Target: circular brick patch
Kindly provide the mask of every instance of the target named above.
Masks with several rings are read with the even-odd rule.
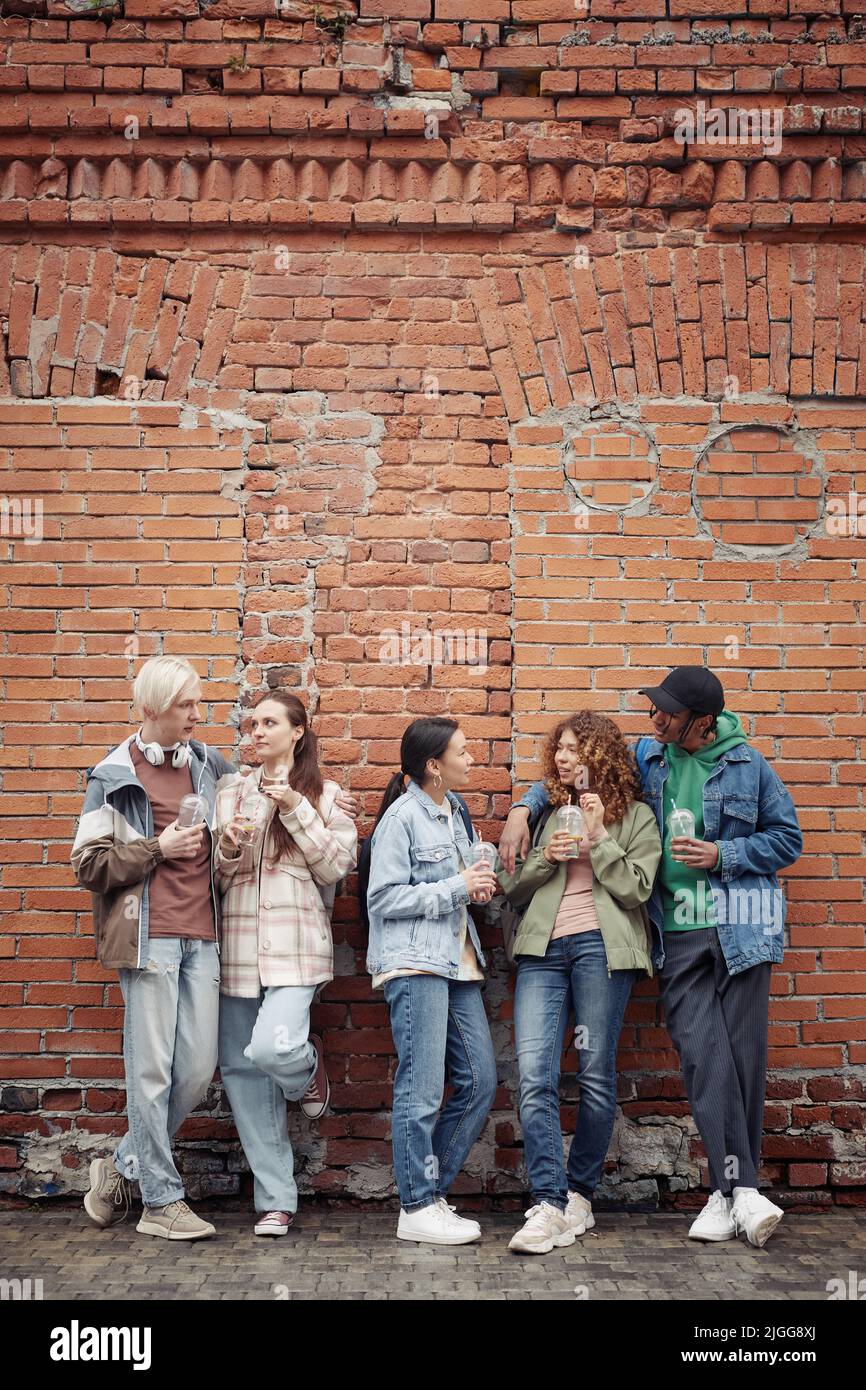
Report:
[[[813,529],[823,512],[823,484],[813,459],[796,448],[789,433],[766,427],[743,427],[734,429],[713,441],[696,463],[693,494],[696,513],[705,531],[721,544],[741,548],[765,547],[774,550],[792,547]]]
[[[566,476],[578,499],[586,505],[603,510],[621,511],[635,506],[647,498],[656,484],[658,467],[655,449],[647,435],[636,427],[617,421],[603,421],[590,425],[572,437],[565,467]]]

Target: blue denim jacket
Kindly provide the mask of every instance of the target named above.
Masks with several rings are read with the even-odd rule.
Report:
[[[446,809],[437,805],[414,780],[409,782],[405,792],[387,809],[372,836],[367,904],[370,926],[366,968],[373,976],[398,968],[418,969],[454,979],[458,977],[461,930],[465,912],[470,939],[483,969],[485,961],[472,917],[468,912],[469,893],[458,862],[457,851],[448,827]],[[452,811],[454,835],[465,859],[469,841],[456,797],[447,792]]]
[[[722,856],[720,869],[707,872],[719,939],[730,975],[763,961],[782,961],[785,900],[775,872],[795,862],[802,851],[802,836],[790,793],[759,751],[747,744],[739,744],[720,756],[703,787],[704,840],[721,842]],[[654,813],[663,837],[663,787],[669,771],[664,744],[646,737],[633,746],[641,773],[643,797]],[[653,932],[652,965],[660,970],[665,957],[661,892],[658,877],[648,906]],[[543,782],[536,782],[516,804],[529,806],[531,816],[540,812],[547,800]]]

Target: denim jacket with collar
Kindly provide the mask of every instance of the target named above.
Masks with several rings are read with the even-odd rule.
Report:
[[[486,965],[474,922],[466,907],[471,899],[460,869],[455,841],[465,858],[470,843],[455,795],[446,793],[451,806],[454,840],[448,827],[446,809],[431,799],[416,782],[410,781],[405,792],[388,808],[372,835],[367,905],[370,927],[366,967],[373,976],[399,968],[409,968],[457,979],[461,949],[461,933],[465,914],[468,932],[482,970]]]
[[[719,940],[730,975],[764,961],[782,961],[785,899],[775,873],[796,861],[802,851],[802,836],[790,792],[757,749],[741,743],[721,755],[703,785],[704,840],[721,842],[722,861],[718,869],[707,871]],[[665,745],[652,738],[643,738],[634,747],[641,773],[643,797],[654,813],[663,837],[663,789],[669,769]],[[648,906],[653,933],[652,965],[660,970],[665,958],[661,889],[658,877]],[[528,805],[531,816],[541,811],[547,800],[543,782],[536,782],[516,805]]]

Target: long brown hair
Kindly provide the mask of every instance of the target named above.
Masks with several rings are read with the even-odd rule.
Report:
[[[297,696],[284,690],[262,692],[253,703],[253,709],[265,701],[272,701],[282,705],[291,724],[303,728],[303,734],[295,745],[294,760],[290,775],[291,788],[306,797],[317,810],[323,791],[323,779],[318,760],[317,739],[310,726],[306,708]],[[275,851],[272,864],[289,855],[294,845],[294,839],[279,817],[279,812],[275,810],[270,826]]]
[[[587,769],[589,789],[597,794],[604,806],[603,823],[608,825],[621,820],[633,801],[642,799],[640,779],[635,759],[616,723],[603,715],[588,711],[580,711],[561,720],[549,736],[543,748],[541,759],[544,784],[551,804],[556,807],[569,803],[573,789],[562,783],[555,765],[555,755],[559,740],[565,731],[571,731],[577,739],[579,760]]]

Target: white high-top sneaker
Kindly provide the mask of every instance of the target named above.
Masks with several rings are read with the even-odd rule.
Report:
[[[582,1234],[596,1225],[590,1202],[580,1194],[576,1192],[570,1192],[568,1198],[565,1214],[576,1237]]]
[[[704,1207],[691,1226],[688,1234],[690,1238],[707,1241],[721,1241],[734,1238],[736,1231],[731,1215],[731,1199],[724,1196],[719,1189],[712,1193]]]
[[[731,1214],[732,1223],[737,1233],[744,1233],[751,1244],[758,1247],[762,1247],[782,1219],[783,1210],[761,1194],[757,1189],[741,1189],[734,1198]]]
[[[511,1239],[508,1248],[519,1252],[537,1254],[548,1253],[555,1247],[569,1246],[575,1242],[575,1235],[565,1214],[548,1202],[542,1202],[530,1208],[525,1214],[527,1219],[524,1225]]]
[[[397,1239],[445,1245],[455,1245],[473,1242],[481,1237],[479,1224],[458,1217],[447,1208],[443,1198],[416,1211],[407,1212],[401,1208],[398,1222]]]

